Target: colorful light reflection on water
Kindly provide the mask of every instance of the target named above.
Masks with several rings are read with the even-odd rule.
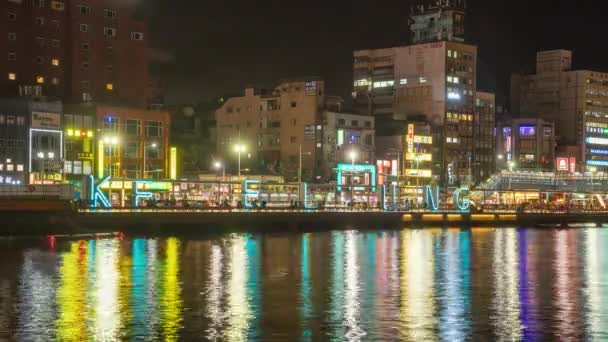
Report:
[[[460,340],[608,340],[608,251],[608,229],[566,230],[498,229],[426,229],[395,231],[339,231],[322,233],[232,234],[210,238],[154,238],[71,240],[57,238],[52,241],[0,240],[3,262],[0,266],[0,340],[82,341],[87,340],[218,340],[233,341],[256,340],[349,340],[455,341]]]

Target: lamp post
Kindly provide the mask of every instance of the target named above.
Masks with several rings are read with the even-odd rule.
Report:
[[[240,181],[241,173],[241,154],[245,152],[246,152],[246,146],[242,144],[238,143],[240,144],[235,145],[235,150],[238,154],[238,177]]]
[[[157,148],[157,144],[155,143],[153,143],[149,145],[144,145],[143,158],[143,178],[146,179],[146,165],[147,149],[150,148],[156,149]]]
[[[226,180],[225,179],[225,164],[219,161],[215,161],[213,165],[215,169],[219,171],[221,168],[222,170],[222,181]]]
[[[43,165],[45,156],[44,152],[38,152],[37,154],[40,172],[40,176],[39,177],[42,185],[43,183],[44,185],[44,167]]]
[[[109,146],[109,160],[110,164],[109,171],[110,177],[114,176],[112,159],[113,155],[115,149],[119,143],[119,139],[115,136],[109,137],[111,136],[108,136],[103,139],[105,144]],[[109,182],[108,196],[109,198],[110,203],[112,203],[112,182]]]

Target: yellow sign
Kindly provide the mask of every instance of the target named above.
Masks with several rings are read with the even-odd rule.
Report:
[[[98,140],[98,150],[97,154],[98,160],[98,166],[97,164],[98,170],[98,178],[103,180],[104,176],[104,167],[105,169],[104,160],[104,144],[102,140]]]
[[[414,138],[414,143],[421,144],[432,144],[433,138],[432,140],[432,136],[427,136],[415,135]]]
[[[176,180],[177,176],[177,148],[175,147],[171,147],[170,152],[170,179]]]
[[[406,169],[405,175],[408,177],[421,178],[431,178],[432,176],[432,170],[426,169]]]
[[[407,153],[406,156],[406,160],[411,161],[417,161],[415,160],[422,161],[432,161],[432,154],[416,153]]]

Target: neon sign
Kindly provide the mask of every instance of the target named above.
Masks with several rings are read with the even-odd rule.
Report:
[[[426,207],[436,212],[439,208],[440,202],[440,187],[436,186],[434,190],[430,185],[427,185],[425,189],[425,201]],[[453,197],[456,208],[461,211],[470,211],[470,200],[464,196],[463,192],[468,192],[469,188],[458,188],[454,193]]]
[[[91,174],[89,177],[90,184],[89,186],[90,190],[90,194],[89,198],[90,202],[90,206],[93,208],[98,208],[100,203],[103,208],[111,208],[111,203],[101,189],[102,186],[108,182],[111,177],[109,176],[103,179],[96,185],[94,178]]]
[[[140,199],[147,199],[152,198],[153,194],[151,192],[147,191],[139,191],[140,184],[143,187],[151,182],[147,181],[136,181],[134,182],[133,183],[133,204],[132,202],[133,207],[138,207],[140,203],[138,203]]]
[[[604,145],[608,145],[608,139],[604,138],[591,137],[587,137],[586,139],[586,143],[589,144]]]
[[[370,173],[370,177],[372,189],[372,191],[376,191],[376,183],[377,179],[376,174],[376,165],[358,164],[353,165],[351,164],[338,164],[337,171],[337,191],[341,191],[343,183],[342,182],[342,176],[343,172],[358,173]]]
[[[407,143],[407,148],[409,149],[406,151],[410,153],[414,152],[414,125],[412,124],[408,124],[408,128]]]
[[[608,160],[587,160],[587,165],[596,166],[608,166]]]
[[[256,197],[256,199],[259,195],[260,183],[262,182],[255,180],[246,180],[243,184],[243,204],[245,208],[251,208],[253,207],[251,203],[249,201],[249,196]],[[249,185],[253,185],[251,184],[257,185],[257,189],[254,188],[252,189],[249,188]]]

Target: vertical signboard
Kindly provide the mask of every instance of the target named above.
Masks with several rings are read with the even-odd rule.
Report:
[[[175,147],[171,147],[170,150],[170,179],[175,180],[177,177],[177,148]]]

